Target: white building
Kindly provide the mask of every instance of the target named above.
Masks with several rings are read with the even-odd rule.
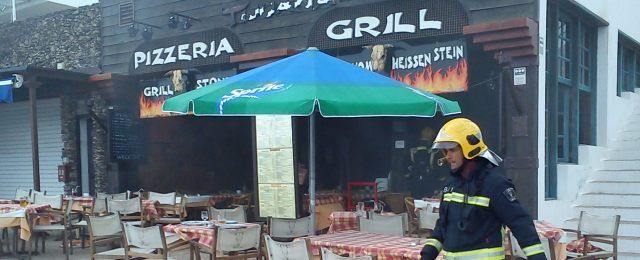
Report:
[[[621,214],[619,249],[622,259],[640,259],[640,107],[640,96],[635,91],[640,85],[640,28],[637,24],[640,1],[630,0],[600,1],[596,0],[551,1],[539,1],[539,32],[541,48],[539,74],[540,89],[538,118],[540,134],[538,140],[539,153],[538,196],[539,219],[547,220],[558,226],[575,227],[580,211],[601,215]]]

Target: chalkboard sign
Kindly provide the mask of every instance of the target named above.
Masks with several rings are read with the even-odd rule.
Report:
[[[112,111],[110,119],[110,152],[112,160],[137,160],[142,159],[144,152],[141,131],[141,125],[140,120],[136,114],[125,110],[117,109]]]

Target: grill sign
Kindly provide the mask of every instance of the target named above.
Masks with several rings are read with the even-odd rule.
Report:
[[[462,34],[462,27],[468,24],[468,18],[465,10],[457,1],[443,0],[390,0],[381,2],[332,9],[321,16],[313,27],[309,39],[308,46],[313,46],[322,49],[326,49],[392,42],[400,40],[415,39],[437,36],[446,36]]]

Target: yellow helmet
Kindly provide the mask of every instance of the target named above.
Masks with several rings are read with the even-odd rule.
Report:
[[[472,159],[478,156],[486,158],[495,165],[497,165],[503,160],[490,150],[484,142],[482,136],[481,131],[477,124],[466,118],[456,118],[448,122],[441,128],[436,137],[433,144],[432,149],[449,149],[459,145],[466,159]]]

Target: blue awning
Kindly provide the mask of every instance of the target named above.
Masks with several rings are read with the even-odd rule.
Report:
[[[13,103],[12,88],[13,90],[15,79],[15,77],[10,77],[12,78],[0,80],[0,102],[11,103]]]

